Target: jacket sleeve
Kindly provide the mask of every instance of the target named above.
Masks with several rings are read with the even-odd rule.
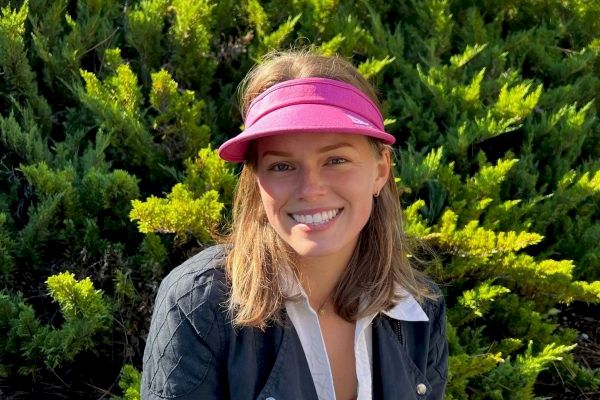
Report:
[[[225,385],[219,385],[220,369],[222,365],[222,318],[216,307],[220,306],[217,300],[222,289],[215,269],[197,269],[198,265],[205,265],[207,260],[195,257],[174,270],[162,281],[157,295],[149,332],[144,353],[141,394],[142,400],[165,399],[217,399],[225,397],[222,392]]]
[[[444,300],[440,293],[440,299],[433,305],[431,335],[429,345],[429,352],[428,356],[426,377],[432,388],[432,392],[427,398],[428,400],[433,399],[443,399],[448,375],[448,343],[446,333],[446,306]]]

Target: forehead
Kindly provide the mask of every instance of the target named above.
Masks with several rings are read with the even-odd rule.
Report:
[[[256,140],[256,147],[259,159],[267,151],[277,151],[295,154],[310,153],[315,152],[326,151],[331,148],[348,147],[358,151],[369,150],[370,145],[368,139],[362,135],[326,133],[302,133],[300,134],[291,134],[271,136],[262,138]]]

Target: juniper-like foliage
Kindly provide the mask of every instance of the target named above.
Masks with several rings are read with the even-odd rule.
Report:
[[[598,100],[600,85],[600,2],[571,0],[495,2],[485,0],[353,1],[329,0],[213,1],[151,0],[120,2],[112,0],[0,0],[0,281],[0,381],[3,390],[83,399],[111,395],[129,399],[139,398],[141,359],[157,286],[170,269],[212,242],[212,234],[227,231],[236,169],[220,160],[213,149],[238,132],[243,123],[236,104],[236,87],[252,65],[271,49],[308,44],[317,52],[346,56],[377,87],[383,106],[386,129],[397,138],[396,170],[407,235],[420,244],[411,256],[440,284],[449,308],[450,376],[447,399],[595,398],[600,390],[597,331],[583,320],[573,321],[573,310],[597,309],[600,299],[600,131]]]

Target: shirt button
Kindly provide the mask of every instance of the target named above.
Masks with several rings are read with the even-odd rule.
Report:
[[[418,395],[422,395],[426,394],[427,390],[426,384],[420,383],[416,386],[416,390]]]
[[[269,397],[264,400],[277,400],[273,397]]]

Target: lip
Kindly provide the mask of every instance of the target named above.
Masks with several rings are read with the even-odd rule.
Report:
[[[291,215],[293,214],[310,215],[326,211],[333,210],[338,210],[342,211],[343,207],[320,207],[322,208],[317,208],[298,211],[289,212],[288,214]]]
[[[325,230],[332,226],[338,219],[339,216],[343,213],[344,209],[343,207],[336,208],[334,207],[324,208],[318,208],[300,211],[294,212],[293,214],[309,215],[331,210],[335,209],[339,210],[338,211],[337,215],[332,219],[324,223],[315,224],[299,223],[293,218],[292,213],[288,213],[288,217],[292,220],[296,228],[308,233],[313,232],[317,232]]]

